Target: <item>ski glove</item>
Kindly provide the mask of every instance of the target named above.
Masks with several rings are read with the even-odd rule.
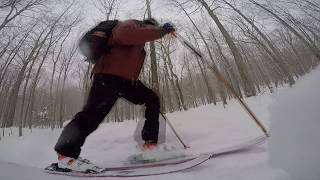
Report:
[[[174,26],[170,23],[166,23],[162,25],[162,29],[164,33],[164,34],[168,34],[175,31],[175,30]]]

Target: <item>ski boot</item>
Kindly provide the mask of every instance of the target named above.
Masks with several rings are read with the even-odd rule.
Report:
[[[58,162],[57,164],[58,168],[68,170],[79,172],[92,173],[100,173],[104,171],[104,168],[99,167],[90,162],[89,160],[78,157],[77,159],[69,157],[64,156],[59,154],[58,157]]]
[[[157,149],[158,145],[156,142],[152,141],[147,141],[142,145],[141,150],[144,151],[151,151]]]

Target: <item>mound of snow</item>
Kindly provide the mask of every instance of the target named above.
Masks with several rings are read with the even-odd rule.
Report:
[[[270,162],[273,167],[281,168],[287,171],[291,175],[294,180],[320,180],[320,139],[320,129],[319,131],[320,123],[320,68],[318,68],[306,76],[291,88],[279,92],[275,101],[274,104],[270,105],[271,137],[269,142]]]

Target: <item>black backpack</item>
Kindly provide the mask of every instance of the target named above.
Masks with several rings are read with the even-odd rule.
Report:
[[[100,57],[105,53],[109,52],[112,47],[107,45],[107,43],[114,27],[118,24],[118,20],[106,20],[108,21],[103,21],[91,29],[86,33],[84,35],[80,40],[79,45],[80,52],[86,57],[86,61],[88,61],[94,64],[99,61]],[[96,33],[98,31],[106,36],[102,37],[94,35],[95,31]]]

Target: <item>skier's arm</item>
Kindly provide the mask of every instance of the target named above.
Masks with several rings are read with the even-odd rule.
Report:
[[[165,35],[165,33],[161,27],[150,25],[146,25],[139,23],[135,22],[131,20],[132,21],[126,21],[121,24],[118,25],[113,31],[113,36],[114,42],[121,44],[130,45],[138,45],[143,44],[147,42],[153,41],[160,38]]]

